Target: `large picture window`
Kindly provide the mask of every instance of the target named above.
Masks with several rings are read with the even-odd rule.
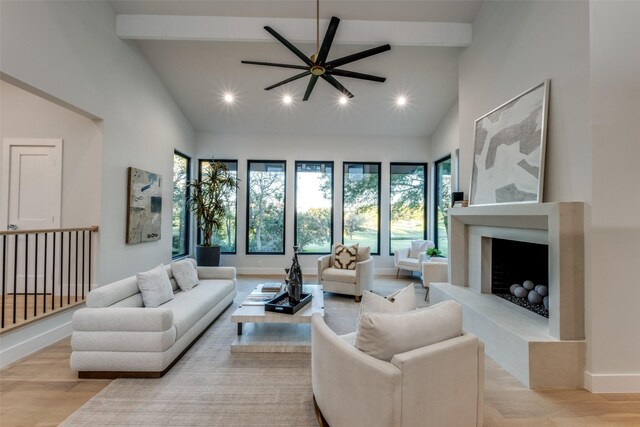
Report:
[[[435,209],[434,216],[435,220],[434,241],[436,247],[442,252],[443,256],[448,256],[448,209],[451,205],[451,194],[452,190],[451,185],[451,156],[448,156],[435,163]]]
[[[212,238],[212,243],[220,246],[222,253],[232,254],[236,254],[237,230],[237,187],[229,190],[223,195],[225,206],[225,214],[222,228],[215,233]],[[236,160],[216,160],[223,163],[227,166],[228,171],[237,181],[237,177],[238,164]],[[211,160],[201,160],[199,162],[199,180],[211,165]],[[198,236],[198,242],[202,241],[200,233]]]
[[[426,164],[406,163],[391,163],[390,168],[390,255],[398,248],[408,247],[411,240],[426,239],[426,211],[425,207],[426,195]]]
[[[300,253],[319,254],[330,253],[333,242],[332,236],[333,224],[333,162],[314,162],[296,161],[295,178],[295,241]]]
[[[255,161],[249,160],[248,165],[248,175],[247,184],[248,192],[247,215],[247,254],[284,254],[285,230],[286,182],[286,161]]]
[[[189,251],[189,220],[190,216],[186,205],[186,201],[189,196],[189,188],[188,183],[191,178],[190,174],[191,162],[189,157],[175,150],[173,165],[173,188],[172,229],[172,258],[182,257],[188,255]]]
[[[343,166],[343,242],[347,245],[358,243],[362,246],[370,246],[372,254],[379,255],[380,251],[379,243],[380,215],[380,163],[357,163],[345,162]]]

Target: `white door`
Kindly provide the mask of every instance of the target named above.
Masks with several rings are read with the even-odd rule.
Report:
[[[1,185],[0,204],[0,225],[3,229],[30,230],[60,228],[61,217],[62,139],[36,139],[4,138],[2,142],[2,154],[0,174]],[[19,235],[7,237],[7,255],[6,262],[8,277],[12,277],[14,264],[18,267],[16,273],[16,292],[21,293],[25,292],[34,293],[36,281],[41,284],[45,272],[41,261],[37,273],[33,270],[36,257],[42,261],[45,249],[41,242],[36,255],[34,249],[35,235]],[[25,259],[26,245],[30,246],[28,258],[29,270],[25,272]],[[13,292],[13,287],[10,282],[6,292]],[[18,253],[16,265],[14,261],[14,253]]]
[[[62,164],[62,139],[24,139],[4,138],[3,143],[2,176],[4,183],[3,199],[6,209],[4,225],[8,229],[28,230],[33,229],[60,228],[61,192]]]

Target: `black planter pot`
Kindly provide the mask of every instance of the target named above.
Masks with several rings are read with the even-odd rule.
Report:
[[[197,246],[196,249],[196,260],[198,266],[219,266],[220,262],[220,246],[213,246],[209,247]]]

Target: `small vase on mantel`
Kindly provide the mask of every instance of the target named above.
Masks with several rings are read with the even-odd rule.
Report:
[[[288,294],[291,305],[295,305],[299,303],[301,299],[302,292],[303,280],[301,269],[298,260],[298,246],[294,246],[294,256],[292,260],[292,264],[290,268],[285,270],[287,274],[285,281]]]

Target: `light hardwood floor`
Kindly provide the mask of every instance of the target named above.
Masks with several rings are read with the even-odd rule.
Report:
[[[486,358],[484,426],[514,427],[531,426],[539,427],[552,426],[568,427],[615,426],[640,426],[640,394],[614,394],[598,395],[582,390],[530,390],[521,385],[518,381],[490,359]],[[52,426],[58,424],[109,384],[110,380],[78,380],[74,372],[69,369],[70,339],[66,339],[0,371],[0,423],[1,427],[20,426]],[[240,278],[240,282],[255,282],[255,278],[247,279]],[[418,295],[425,295],[420,287]]]
[[[79,295],[77,303],[73,294],[67,303],[67,296],[64,295],[61,302],[59,295],[55,295],[55,300],[52,307],[52,296],[49,294],[45,295],[38,295],[35,298],[33,294],[27,294],[26,302],[24,295],[16,295],[15,304],[13,294],[7,294],[4,299],[4,327],[0,330],[0,334],[19,327],[33,321],[65,310],[84,303]],[[13,321],[14,304],[16,313],[15,324]],[[26,320],[25,317],[25,304],[26,306]],[[43,308],[46,302],[46,306],[43,310]]]

